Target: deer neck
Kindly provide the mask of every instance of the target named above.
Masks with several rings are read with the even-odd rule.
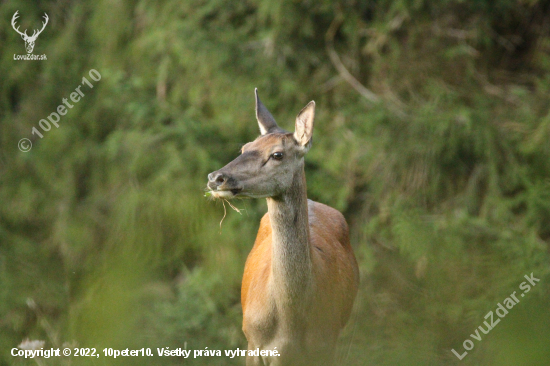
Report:
[[[290,189],[280,196],[267,199],[269,213],[272,230],[272,285],[275,293],[280,295],[279,300],[286,302],[301,299],[308,294],[311,284],[312,270],[310,249],[307,192],[305,175],[303,167],[295,175]]]

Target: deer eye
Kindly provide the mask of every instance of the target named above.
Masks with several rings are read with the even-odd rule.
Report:
[[[276,160],[282,160],[283,158],[283,153],[281,152],[276,152],[272,154],[272,157]]]

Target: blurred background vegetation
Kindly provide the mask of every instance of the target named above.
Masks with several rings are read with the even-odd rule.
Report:
[[[350,224],[352,241],[361,269],[361,286],[350,323],[341,337],[338,355],[340,365],[549,365],[550,357],[550,4],[540,0],[504,0],[236,1],[209,0],[5,1],[0,6],[0,365],[29,365],[35,363],[11,357],[10,350],[26,338],[46,340],[46,347],[60,347],[64,342],[97,348],[186,347],[190,349],[231,349],[247,347],[241,328],[240,285],[244,262],[267,204],[262,200],[236,201],[244,215],[229,211],[220,230],[223,206],[202,197],[208,174],[235,158],[243,144],[257,137],[253,93],[255,86],[280,125],[292,131],[295,115],[310,99],[318,103],[313,147],[305,159],[309,197],[341,210]],[[541,281],[460,361],[450,350],[464,353],[463,343],[485,319],[531,273]],[[77,104],[41,139],[31,133],[88,75],[95,68],[102,76]],[[138,358],[90,360],[92,365],[244,365],[244,358]],[[19,9],[21,29],[39,28],[44,11],[51,20],[36,42],[34,54],[47,54],[47,61],[14,61],[13,54],[25,54],[24,43],[9,23]],[[21,137],[32,139],[32,151],[23,154],[16,146]],[[49,358],[44,365],[68,364],[67,360]],[[87,360],[72,358],[72,365],[85,364]]]

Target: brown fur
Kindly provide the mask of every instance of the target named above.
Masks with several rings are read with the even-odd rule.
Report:
[[[298,330],[301,334],[289,334],[288,340],[296,340],[303,355],[304,365],[319,365],[330,364],[337,337],[349,318],[358,287],[359,275],[357,263],[349,242],[348,225],[340,212],[323,204],[308,200],[308,212],[310,236],[309,248],[315,282],[314,295],[303,320],[303,327]],[[241,289],[241,302],[243,310],[243,330],[249,341],[255,337],[263,339],[263,343],[269,343],[278,333],[278,309],[270,293],[272,253],[272,231],[269,213],[266,213],[262,219],[254,246],[247,259]],[[247,328],[262,328],[262,335],[258,337],[253,331]],[[285,344],[277,348],[284,359]],[[281,363],[281,365],[299,365],[296,360],[289,363]],[[249,350],[261,346],[261,344],[249,346]],[[250,365],[263,365],[258,362]]]

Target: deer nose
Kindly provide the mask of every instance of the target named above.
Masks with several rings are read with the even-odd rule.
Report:
[[[218,185],[218,186],[223,184],[227,181],[227,177],[222,173],[217,172],[213,172],[208,175],[209,182]]]

